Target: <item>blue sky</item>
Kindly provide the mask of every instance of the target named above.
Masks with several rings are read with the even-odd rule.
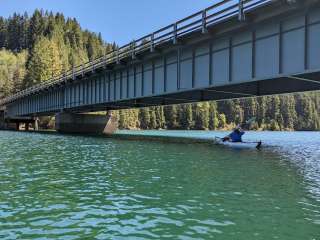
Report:
[[[15,12],[22,13],[26,11],[30,14],[37,8],[41,8],[45,10],[51,10],[54,12],[62,12],[65,16],[74,17],[79,21],[82,27],[95,32],[101,32],[104,39],[108,42],[114,41],[118,44],[122,45],[160,28],[195,12],[211,5],[219,0],[0,0],[0,15],[6,17],[10,16]]]

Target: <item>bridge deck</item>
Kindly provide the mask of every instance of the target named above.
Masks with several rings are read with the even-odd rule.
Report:
[[[320,69],[320,10],[318,1],[299,1],[295,4],[287,4],[286,1],[250,0],[241,1],[224,1],[141,38],[89,63],[77,67],[41,85],[33,87],[1,101],[0,105],[7,106],[9,115],[18,116],[49,114],[65,110],[78,112],[149,106],[163,104],[186,103],[196,101],[225,99],[320,89],[318,81]]]

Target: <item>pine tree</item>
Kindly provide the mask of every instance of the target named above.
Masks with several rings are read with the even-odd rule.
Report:
[[[48,80],[57,74],[60,74],[62,70],[62,63],[59,57],[59,52],[57,44],[53,41],[51,41],[44,37],[43,37],[36,41],[34,48],[32,50],[30,59],[28,65],[28,79],[27,84],[32,85],[40,83]]]
[[[179,128],[178,117],[178,113],[177,106],[175,105],[169,105],[171,106],[166,106],[164,111],[165,115],[166,123],[167,128],[172,129],[177,129]]]
[[[46,27],[44,31],[44,36],[51,38],[52,38],[52,35],[56,28],[56,24],[54,15],[51,11],[50,13],[46,13],[47,21]]]
[[[270,123],[269,129],[273,131],[279,131],[280,129],[278,122],[274,119],[272,119]]]
[[[46,27],[43,15],[43,12],[37,9],[36,9],[32,16],[30,20],[30,24],[29,35],[30,48],[32,48],[38,39],[43,37],[44,32]]]
[[[195,128],[201,130],[205,130],[209,128],[209,106],[208,102],[203,102],[205,103],[199,103],[195,104]]]
[[[4,18],[0,16],[0,50],[7,47],[7,22]]]
[[[103,46],[100,42],[99,38],[94,34],[89,34],[87,40],[86,49],[87,47],[88,57],[91,61],[92,60],[104,55],[105,51],[104,47]]]
[[[219,127],[220,129],[224,129],[226,127],[227,121],[226,122],[226,117],[223,113],[218,115],[219,119]]]
[[[57,27],[53,30],[51,40],[56,44],[58,51],[58,55],[61,62],[62,67],[61,72],[64,72],[70,69],[72,65],[70,65],[69,60],[69,53],[70,49],[65,43],[64,44],[62,32],[63,34],[63,30]],[[77,64],[75,65],[80,65],[80,62]]]
[[[150,120],[149,129],[157,129],[159,128],[157,122],[155,110],[155,107],[150,107],[149,110]]]
[[[285,95],[287,96],[283,96],[280,98],[281,102],[281,107],[280,107],[283,118],[283,122],[284,126],[285,129],[294,130],[297,119],[297,116],[295,108],[295,100],[293,95]]]
[[[186,129],[193,129],[194,127],[193,112],[192,108],[192,104],[186,104],[185,110],[186,122]]]
[[[24,34],[23,23],[23,17],[15,13],[14,13],[12,17],[10,18],[9,18],[7,30],[8,43],[7,47],[11,50],[15,52],[17,52],[21,50],[23,45],[23,38]]]
[[[178,118],[177,116],[179,124],[179,125],[181,129],[187,129],[188,127],[187,121],[186,118],[186,105],[183,104],[179,106],[178,111]]]
[[[217,105],[216,102],[210,102],[209,111],[210,114],[209,127],[210,130],[216,130],[218,128],[219,124],[219,118],[217,109]]]
[[[240,101],[238,100],[234,100],[230,101],[231,100],[222,102],[218,105],[219,107],[219,112],[223,112],[225,114],[226,118],[228,124],[231,124],[233,122],[236,124],[242,123],[244,120],[244,113],[240,105]]]
[[[163,129],[165,128],[166,122],[164,113],[164,109],[163,106],[157,106],[155,111],[157,124],[158,128]]]
[[[17,92],[17,91],[21,90],[21,84],[24,78],[25,74],[25,65],[26,61],[27,53],[24,51],[20,53],[14,54],[10,51],[5,50],[1,50],[0,53],[0,98],[4,97]]]
[[[296,97],[297,101],[296,108],[296,110],[298,114],[297,129],[300,130],[310,130],[317,129],[318,115],[316,111],[316,107],[314,102],[311,101],[311,97],[309,95],[305,94],[298,94]]]
[[[244,119],[244,112],[240,104],[240,103],[239,99],[235,99],[237,100],[234,100],[232,104],[234,105],[233,107],[232,118],[234,119],[233,122],[237,125],[242,123],[245,122]]]
[[[241,108],[243,109],[244,119],[245,120],[247,120],[253,117],[256,117],[258,112],[258,99],[253,97],[251,98],[245,99],[241,101],[240,102]]]
[[[20,48],[26,50],[26,49],[30,49],[30,46],[28,33],[30,26],[29,16],[28,15],[26,11],[21,19],[19,43],[20,41]]]
[[[258,108],[257,117],[258,125],[261,127],[259,128],[264,128],[264,126],[266,122],[267,103],[267,97],[260,97],[256,100],[258,100]]]
[[[143,109],[140,109],[139,115],[140,123],[140,128],[143,129],[148,129],[150,124],[150,116],[149,109],[145,108],[141,108]]]

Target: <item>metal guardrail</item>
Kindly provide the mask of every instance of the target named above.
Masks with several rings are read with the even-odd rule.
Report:
[[[177,43],[179,38],[196,31],[202,31],[202,33],[206,33],[208,28],[234,17],[238,16],[239,21],[244,20],[246,13],[276,0],[224,0],[209,7],[201,11],[195,13],[174,23],[160,29],[150,34],[144,36],[132,42],[110,52],[108,52],[103,56],[73,68],[66,72],[49,79],[43,83],[34,86],[21,91],[11,96],[0,100],[0,106],[14,101],[22,97],[27,96],[36,92],[47,89],[55,85],[65,82],[69,79],[74,79],[98,68],[105,67],[114,63],[119,63],[123,59],[130,57],[134,59],[136,55],[145,51],[149,51],[153,52],[158,45],[172,41],[173,45]]]

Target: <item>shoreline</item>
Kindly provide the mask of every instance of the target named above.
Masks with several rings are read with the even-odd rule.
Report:
[[[94,137],[119,140],[136,141],[151,141],[155,142],[178,143],[186,143],[207,144],[214,145],[214,136],[222,137],[230,131],[222,130],[215,131],[195,130],[119,130],[112,135],[94,134],[79,134],[75,133],[71,134],[64,133],[60,133],[54,130],[40,130],[36,131],[32,130],[27,131],[5,130],[0,130],[1,131],[5,131],[26,133],[41,134],[49,134],[71,136]],[[319,132],[317,131],[247,131],[247,133],[261,133],[263,132],[268,133],[273,132],[278,133],[309,132]]]
[[[21,133],[44,134],[51,134],[65,136],[72,136],[95,137],[120,140],[135,141],[156,141],[160,142],[181,143],[205,143],[210,144],[208,143],[213,143],[213,139],[207,138],[201,138],[192,136],[192,137],[181,136],[146,134],[146,132],[150,131],[158,131],[156,130],[121,130],[111,135],[98,134],[64,133],[60,133],[54,130],[40,130],[36,131],[32,130],[27,131],[7,130],[0,130],[5,132],[5,131]],[[159,130],[161,132],[165,133],[167,131],[187,131],[185,130]],[[187,130],[189,131],[195,132],[198,130]],[[123,132],[125,131],[128,133]]]

